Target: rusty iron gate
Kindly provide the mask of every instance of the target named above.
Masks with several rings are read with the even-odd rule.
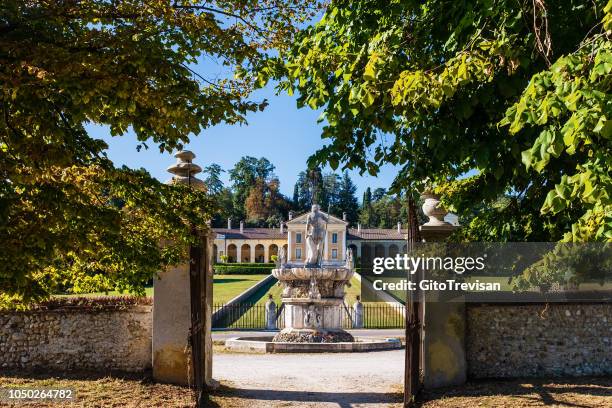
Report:
[[[190,385],[194,394],[195,403],[198,408],[204,406],[205,394],[204,396],[206,386],[205,381],[206,360],[205,355],[206,350],[205,345],[205,331],[206,317],[205,313],[206,289],[208,275],[206,270],[207,266],[207,238],[199,234],[193,227],[192,234],[196,239],[196,243],[191,245],[189,253],[190,259],[190,295],[191,317],[191,326],[189,332],[189,344],[191,351],[191,365],[193,372],[193,377]]]

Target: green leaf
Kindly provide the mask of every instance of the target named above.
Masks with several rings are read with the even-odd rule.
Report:
[[[371,81],[375,80],[376,76],[376,73],[372,64],[367,64],[365,68],[363,76],[365,80]]]
[[[605,116],[602,116],[593,130],[594,133],[599,133],[604,139],[608,139],[612,138],[612,120],[608,120]]]
[[[363,97],[361,100],[362,104],[367,108],[373,105],[374,102],[376,98],[375,94],[368,89],[366,89],[364,93]]]
[[[523,151],[521,154],[521,160],[522,162],[526,167],[528,169],[531,167],[533,158],[533,154],[531,150],[532,149],[530,149]]]

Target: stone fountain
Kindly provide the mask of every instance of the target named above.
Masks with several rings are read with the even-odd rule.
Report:
[[[227,349],[238,352],[275,353],[358,352],[397,349],[403,347],[399,339],[389,338],[380,339],[354,337],[342,328],[345,311],[345,289],[354,274],[352,252],[347,249],[345,259],[330,259],[328,233],[329,215],[321,212],[318,205],[313,205],[310,213],[305,216],[305,230],[298,231],[304,238],[305,247],[300,243],[300,249],[305,248],[305,260],[298,256],[288,262],[288,255],[284,248],[280,247],[276,268],[271,271],[283,288],[281,297],[284,309],[284,329],[274,335],[246,335],[228,339],[225,343]],[[272,301],[268,305],[268,325],[270,329],[276,326],[276,307]],[[293,243],[290,237],[288,248]]]
[[[347,252],[346,260],[333,261],[324,259],[325,244],[327,237],[328,216],[319,211],[319,206],[315,204],[307,217],[305,234],[306,254],[304,263],[288,263],[285,251],[281,247],[277,268],[272,270],[273,276],[277,278],[283,288],[282,299],[285,310],[285,328],[273,338],[272,342],[321,343],[354,342],[353,336],[342,329],[342,323],[345,305],[345,287],[349,282],[354,273],[353,268],[352,251]]]

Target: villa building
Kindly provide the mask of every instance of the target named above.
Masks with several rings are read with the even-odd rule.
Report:
[[[290,213],[290,219],[276,228],[245,228],[241,221],[239,228],[233,228],[229,219],[227,228],[215,228],[216,237],[214,242],[213,250],[216,262],[222,262],[222,256],[226,254],[228,262],[235,263],[255,262],[260,263],[272,262],[272,255],[278,255],[279,248],[284,247],[289,262],[298,263],[305,258],[305,247],[306,213],[294,218]],[[348,227],[348,221],[333,216],[329,216],[323,260],[345,260],[347,248],[351,248],[356,258],[364,258],[391,256],[406,250],[407,229],[403,229],[400,223],[393,229],[363,229],[359,224],[356,229]],[[327,217],[327,213],[321,212]]]

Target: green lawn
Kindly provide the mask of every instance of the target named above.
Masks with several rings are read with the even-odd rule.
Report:
[[[346,293],[345,298],[345,302],[352,307],[356,300],[356,296],[361,296],[361,283],[357,278],[353,277],[350,282],[351,287],[346,287],[345,289]]]
[[[268,275],[263,274],[259,275],[239,275],[234,274],[230,275],[214,275],[213,290],[213,303],[216,304],[226,303],[233,298],[263,279]],[[120,293],[116,291],[112,291],[110,292],[100,292],[84,294],[58,295],[61,296],[83,296],[87,297],[102,296],[118,296],[127,295],[127,293]],[[146,296],[153,297],[153,287],[146,287]]]
[[[281,296],[282,288],[278,281],[259,299],[259,301],[255,304],[259,305],[262,305],[266,303],[268,299],[268,296],[271,294],[273,297],[274,302],[278,305],[280,305],[281,301]]]
[[[214,275],[213,294],[213,304],[221,304],[226,303],[258,282],[268,276],[264,274],[258,275],[233,275]]]

